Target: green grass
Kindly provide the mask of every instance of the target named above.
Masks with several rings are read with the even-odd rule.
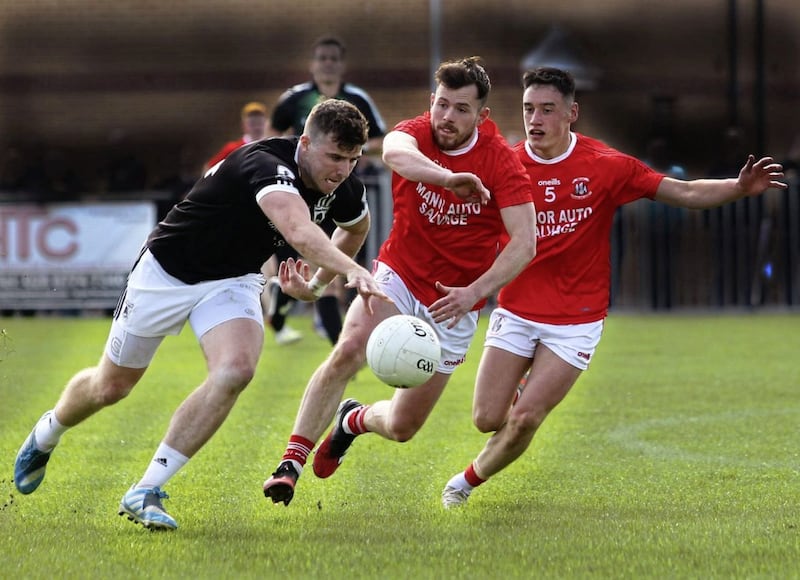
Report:
[[[358,440],[340,471],[330,480],[318,480],[308,470],[290,507],[276,506],[264,499],[260,486],[281,457],[307,377],[328,352],[325,342],[311,335],[296,345],[279,349],[268,337],[259,372],[218,434],[168,485],[167,507],[181,527],[175,533],[150,533],[115,515],[120,496],[142,474],[176,406],[203,377],[204,365],[191,332],[166,340],[146,377],[125,401],[105,410],[66,435],[54,455],[44,484],[34,495],[22,496],[13,489],[12,466],[17,449],[40,414],[54,403],[66,379],[79,368],[95,364],[104,343],[109,321],[76,319],[2,319],[0,341],[0,493],[0,557],[2,577],[31,578],[273,578],[800,578],[800,412],[799,315],[792,314],[632,316],[612,313],[593,365],[543,426],[529,451],[518,461],[474,493],[466,509],[447,512],[440,507],[439,492],[449,476],[465,467],[486,441],[470,424],[471,391],[484,325],[465,365],[457,372],[425,428],[414,440],[400,446],[369,435]],[[363,370],[349,388],[347,394],[368,402],[392,394]]]

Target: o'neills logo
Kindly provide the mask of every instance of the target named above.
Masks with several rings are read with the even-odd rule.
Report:
[[[572,182],[573,186],[573,192],[571,195],[572,198],[577,199],[582,199],[587,197],[593,194],[589,188],[589,178],[583,177],[579,178],[575,178]]]
[[[449,360],[445,360],[444,363],[445,366],[457,366],[465,362],[465,357],[461,357],[460,359],[453,361]]]

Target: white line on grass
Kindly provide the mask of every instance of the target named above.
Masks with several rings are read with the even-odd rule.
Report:
[[[787,468],[800,471],[800,457],[798,453],[793,428],[786,431],[785,446],[779,450],[794,455],[784,460],[768,457],[750,458],[746,457],[748,444],[738,436],[721,452],[717,450],[699,451],[686,450],[673,443],[665,443],[658,441],[658,431],[665,430],[684,432],[685,436],[682,440],[695,446],[702,446],[704,443],[695,437],[698,429],[731,422],[746,422],[753,427],[747,429],[747,437],[758,439],[760,435],[759,423],[769,427],[770,418],[778,416],[786,417],[789,423],[796,425],[800,416],[800,409],[785,408],[770,410],[742,410],[692,416],[674,416],[643,421],[619,426],[606,436],[611,442],[631,451],[637,451],[656,458],[754,467]],[[717,443],[724,443],[719,432],[714,431]],[[763,445],[758,444],[759,449],[763,449]],[[649,433],[650,437],[644,438]]]

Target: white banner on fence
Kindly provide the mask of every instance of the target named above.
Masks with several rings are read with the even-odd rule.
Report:
[[[156,219],[156,209],[153,202],[78,203],[74,204],[16,204],[0,205],[0,306],[2,310],[112,308],[115,304],[127,275]]]

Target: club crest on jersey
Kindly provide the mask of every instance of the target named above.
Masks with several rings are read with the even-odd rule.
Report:
[[[325,195],[318,199],[312,209],[312,218],[315,223],[319,224],[323,222],[326,217],[335,198],[335,194],[331,194],[329,195]]]
[[[572,199],[584,199],[590,196],[592,192],[589,188],[589,178],[585,177],[580,177],[572,180],[573,187],[573,191],[571,195]]]
[[[286,186],[295,187],[296,175],[289,168],[283,165],[278,165],[277,168],[276,184]]]

